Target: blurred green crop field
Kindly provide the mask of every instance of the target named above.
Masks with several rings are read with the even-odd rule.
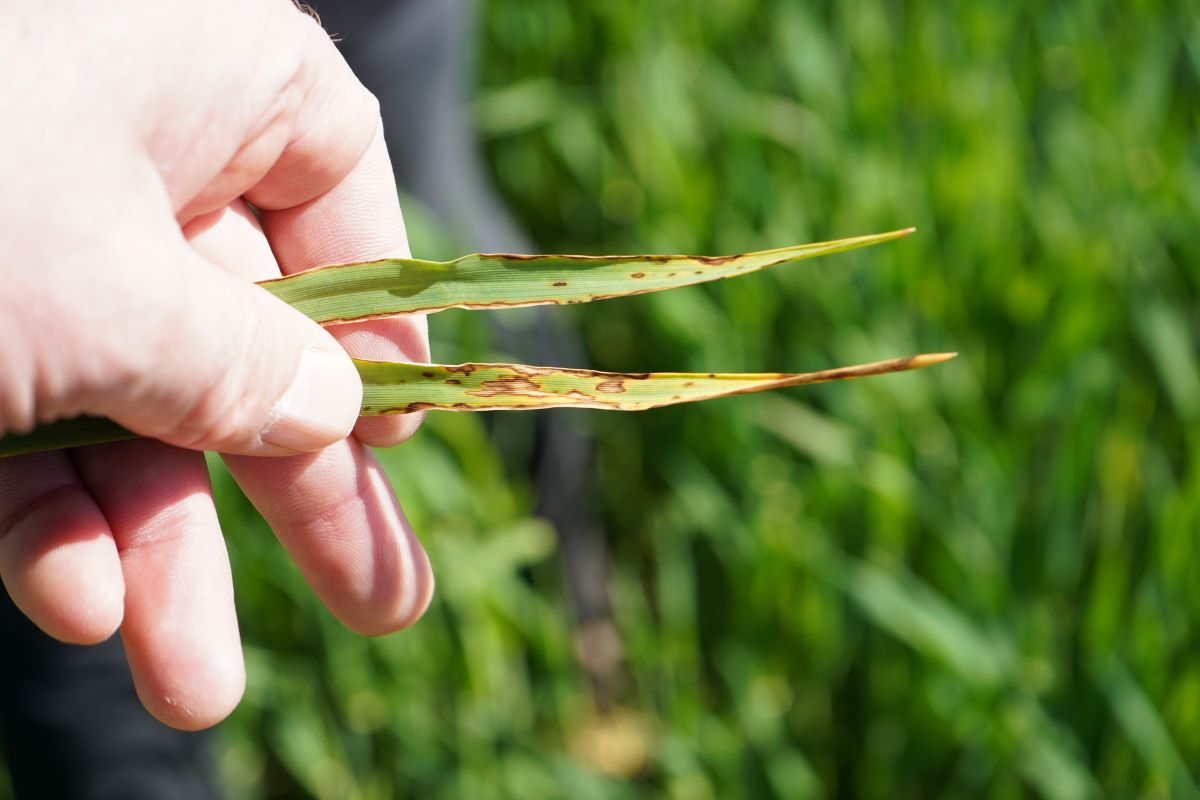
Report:
[[[918,373],[635,414],[573,412],[596,436],[594,508],[611,552],[612,628],[577,631],[554,530],[533,516],[534,492],[523,472],[506,467],[482,415],[433,414],[416,439],[384,459],[439,575],[438,596],[423,622],[399,635],[371,641],[346,632],[323,610],[227,476],[216,476],[234,569],[250,680],[245,701],[222,731],[217,764],[234,797],[409,798],[1200,797],[1200,305],[1200,3],[1151,0],[803,3],[798,0],[492,0],[481,7],[474,117],[491,173],[513,212],[543,251],[730,253],[916,225],[919,234],[897,243],[706,287],[554,311],[581,332],[592,367],[629,370],[805,370],[926,351],[961,350],[959,361]],[[438,361],[531,356],[496,352],[482,313],[446,312],[432,322]],[[418,256],[458,254],[415,208],[408,214]]]

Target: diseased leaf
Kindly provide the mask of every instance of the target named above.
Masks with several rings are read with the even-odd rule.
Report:
[[[319,323],[327,324],[461,307],[476,309],[584,302],[663,290],[750,273],[776,265],[888,241],[913,232],[906,230],[725,257],[671,256],[470,255],[447,263],[402,259],[328,267],[262,283],[263,287]],[[577,369],[501,364],[424,365],[353,360],[363,380],[363,415],[409,413],[428,409],[478,411],[574,407],[616,410],[641,410],[738,394],[916,369],[954,358],[953,353],[923,355],[808,373],[721,374],[709,373],[611,373]],[[132,438],[136,435],[103,418],[82,417],[39,427],[30,433],[0,438],[0,457]]]
[[[617,373],[509,364],[423,365],[353,359],[363,381],[363,416],[408,413],[426,410],[472,411],[523,410],[563,407],[632,411],[781,388],[871,376],[922,368],[954,358],[954,353],[920,355],[808,373],[713,374],[705,373]],[[137,435],[104,418],[81,417],[38,427],[29,434],[0,437],[0,458],[33,452],[132,439]]]
[[[911,229],[724,257],[648,255],[613,256],[475,254],[447,262],[401,259],[324,267],[259,284],[319,323],[327,324],[414,313],[428,313],[451,308],[486,309],[551,304],[572,304],[659,291],[742,275],[779,265],[890,241],[912,233]]]
[[[423,365],[355,360],[364,385],[363,413],[370,415],[407,413],[429,409],[461,411],[514,410],[567,407],[633,411],[794,386],[871,376],[920,368],[948,360],[957,354],[944,353],[914,356],[808,373],[763,373],[735,374],[689,373],[617,373],[508,364]]]

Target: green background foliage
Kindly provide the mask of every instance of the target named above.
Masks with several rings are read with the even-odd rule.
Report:
[[[791,0],[490,0],[481,11],[474,115],[491,172],[512,210],[543,252],[735,252],[917,225],[919,234],[897,243],[706,287],[554,311],[581,331],[592,367],[615,370],[808,370],[923,351],[961,350],[959,361],[923,372],[630,415],[572,412],[596,437],[594,506],[611,552],[612,627],[588,645],[574,623],[554,532],[534,516],[530,482],[501,456],[487,427],[520,443],[521,422],[435,413],[416,440],[384,455],[394,482],[439,574],[438,596],[423,622],[399,635],[371,641],[344,631],[318,603],[229,479],[215,474],[235,572],[249,676],[246,700],[222,730],[217,764],[234,796],[611,798],[1037,796],[1196,796],[1200,749],[1200,469],[1196,294],[1200,259],[1200,13],[1195,2],[852,2],[812,5]],[[482,313],[445,312],[432,325],[439,361],[530,357],[495,351]],[[461,249],[409,210],[416,255],[439,259]],[[602,664],[584,669],[576,653],[599,650]]]

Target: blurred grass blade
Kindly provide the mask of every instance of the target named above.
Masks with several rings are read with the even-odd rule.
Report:
[[[954,353],[920,355],[808,373],[726,374],[690,373],[615,373],[509,364],[426,365],[353,359],[363,381],[362,415],[409,413],[429,409],[459,411],[517,410],[569,407],[631,411],[787,387],[865,377],[922,368],[951,359]],[[124,440],[136,435],[108,420],[94,417],[81,417],[38,427],[32,433],[0,437],[0,458],[32,452]]]
[[[1200,790],[1188,767],[1188,762],[1173,738],[1169,724],[1126,665],[1113,653],[1107,652],[1092,658],[1090,669],[1098,687],[1106,698],[1113,714],[1133,747],[1142,758],[1148,772],[1169,787],[1171,798],[1200,799]]]
[[[413,313],[427,313],[451,308],[486,309],[551,304],[571,304],[658,291],[737,276],[791,262],[864,247],[900,238],[914,231],[910,229],[723,257],[643,255],[609,256],[475,254],[447,262],[399,259],[325,267],[259,284],[319,323],[335,323]]]
[[[399,363],[356,361],[364,384],[363,414],[407,413],[428,409],[475,411],[574,407],[629,411],[643,410],[676,404],[801,385],[856,378],[922,368],[954,358],[953,353],[914,356],[808,373],[724,374],[698,373],[615,373],[506,364],[420,365]]]

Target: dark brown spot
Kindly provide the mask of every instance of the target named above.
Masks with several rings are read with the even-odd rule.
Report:
[[[426,378],[431,379],[436,377],[435,373],[430,371],[422,371],[422,376]]]
[[[445,379],[445,383],[449,385],[461,385],[462,381],[458,379]]]
[[[569,284],[565,281],[557,281],[553,283],[554,288],[555,287],[565,287]]]
[[[632,273],[630,277],[634,279],[640,279],[645,277],[645,272],[635,272],[637,273]]]

